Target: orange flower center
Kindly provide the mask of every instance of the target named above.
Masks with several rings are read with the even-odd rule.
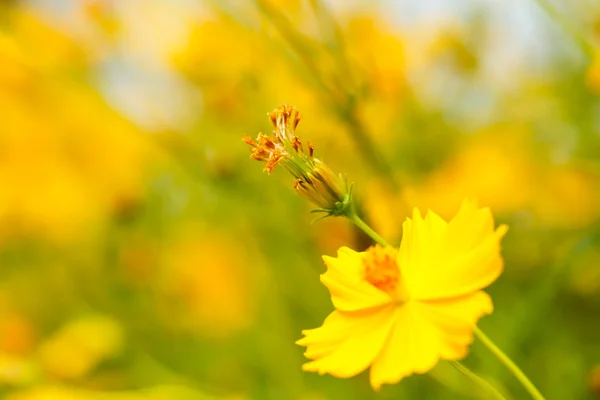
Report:
[[[383,247],[379,245],[369,247],[366,252],[362,261],[365,269],[365,279],[374,286],[390,294],[395,293],[400,277],[400,271],[397,262],[397,251],[390,247]]]

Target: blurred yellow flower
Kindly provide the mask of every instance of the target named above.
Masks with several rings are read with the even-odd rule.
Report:
[[[69,323],[58,331],[44,343],[40,346],[40,360],[45,370],[52,375],[62,379],[75,379],[83,377],[93,369],[98,363],[119,353],[123,345],[123,334],[121,326],[113,319],[99,315],[84,317]]]
[[[26,358],[9,355],[0,352],[0,387],[5,386],[24,386],[29,385],[38,378],[38,370],[34,362]]]
[[[27,390],[11,394],[7,398],[7,400],[71,400],[98,399],[94,396],[91,396],[89,392],[84,391],[80,389],[73,389],[66,387],[55,385],[50,385],[46,386],[40,386]]]
[[[396,179],[404,184],[399,191],[392,190],[384,180],[371,179],[368,183],[367,195],[365,199],[365,212],[373,226],[382,236],[393,239],[401,237],[400,226],[394,222],[410,214],[409,204],[424,209],[434,209],[443,218],[451,218],[464,198],[475,198],[489,206],[493,213],[513,213],[529,206],[539,177],[539,168],[536,168],[530,149],[530,138],[526,128],[517,126],[498,126],[487,129],[459,144],[455,154],[430,173],[422,180],[416,180],[409,174],[397,174]]]
[[[183,304],[182,313],[174,314],[171,308],[167,309],[170,318],[175,318],[185,327],[197,332],[210,339],[228,338],[248,328],[254,322],[256,307],[256,274],[260,272],[255,264],[251,272],[247,264],[247,259],[230,237],[220,234],[214,234],[210,237],[190,231],[186,237],[179,240],[168,252],[166,261],[169,277],[166,281],[166,291]]]
[[[600,364],[596,365],[595,365],[589,373],[589,377],[588,380],[590,389],[596,394],[600,395]]]
[[[96,231],[113,215],[118,215],[140,199],[144,185],[144,172],[150,149],[140,131],[132,124],[112,109],[92,87],[76,77],[75,71],[83,71],[85,66],[75,43],[59,34],[26,12],[14,13],[14,23],[7,34],[0,33],[0,143],[3,152],[0,158],[0,184],[2,192],[0,199],[0,236],[37,235],[60,242],[80,237],[81,233]]]
[[[531,188],[535,181],[535,170],[530,154],[527,150],[527,131],[518,127],[498,127],[482,133],[477,136],[439,169],[430,175],[423,185],[407,187],[404,191],[403,196],[407,203],[439,210],[441,217],[449,217],[465,197],[476,198],[488,205],[496,213],[513,212],[525,206],[531,195]]]
[[[533,210],[538,217],[544,224],[556,227],[570,229],[582,228],[588,226],[596,221],[600,213],[600,174],[592,169],[573,165],[565,165],[560,167],[546,168],[544,176],[537,181],[537,190],[532,194]]]
[[[255,81],[258,71],[264,71],[268,64],[264,64],[269,58],[264,45],[253,31],[231,21],[218,18],[211,18],[198,21],[190,30],[189,37],[185,46],[173,56],[173,64],[201,88],[204,108],[212,113],[218,113],[219,117],[224,114],[230,116],[235,114],[238,118],[246,113],[249,105],[245,102],[244,89],[249,85],[248,81]]]
[[[589,88],[596,93],[600,93],[600,50],[596,50],[592,61],[586,72],[586,82]]]
[[[320,279],[329,290],[336,310],[328,316],[322,327],[303,331],[304,337],[296,343],[308,347],[304,355],[312,360],[303,366],[304,370],[344,378],[357,375],[370,366],[370,383],[376,391],[385,383],[394,383],[414,373],[425,373],[435,366],[439,359],[456,360],[466,356],[477,319],[493,311],[492,299],[481,290],[491,284],[502,272],[503,262],[500,253],[500,241],[508,229],[504,224],[494,230],[494,221],[489,208],[479,209],[474,202],[465,201],[455,218],[448,223],[430,211],[423,219],[418,209],[414,210],[412,219],[407,219],[403,225],[404,236],[399,252],[392,248],[372,247],[360,253],[344,247],[339,250],[337,258],[324,256],[328,271]]]
[[[0,312],[0,351],[12,355],[27,355],[33,348],[35,340],[35,331],[32,322],[24,316],[14,312]]]
[[[22,391],[8,396],[5,400],[247,400],[248,396],[238,395],[219,396],[206,393],[180,385],[161,385],[153,387],[136,390],[126,391],[111,391],[105,392],[53,384],[49,384]]]
[[[349,71],[347,81],[357,78],[356,87],[352,91],[360,94],[356,103],[356,112],[366,132],[376,140],[382,143],[390,143],[391,137],[398,134],[398,130],[393,127],[398,118],[398,109],[402,108],[407,86],[406,77],[405,52],[403,38],[398,31],[389,26],[381,15],[356,15],[348,19],[345,23],[345,32],[349,62],[354,71]],[[341,66],[337,65],[335,70],[339,71]],[[379,56],[385,53],[385,57]]]
[[[390,101],[397,101],[401,97],[406,86],[405,69],[405,58],[404,45],[399,33],[394,31],[379,16],[355,16],[347,21],[346,35],[348,42],[349,57],[353,64],[357,65],[369,88],[384,99]],[[385,53],[385,57],[376,56]]]

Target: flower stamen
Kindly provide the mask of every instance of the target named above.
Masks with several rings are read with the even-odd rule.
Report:
[[[282,143],[277,142],[277,139],[268,136],[261,133],[259,133],[256,141],[247,136],[243,136],[243,141],[247,144],[252,147],[251,156],[252,159],[266,163],[264,169],[266,171],[270,174],[281,161],[286,158],[289,158],[289,154]]]
[[[365,278],[370,284],[387,293],[392,294],[396,292],[400,277],[400,271],[397,262],[397,251],[391,247],[383,247],[379,245],[369,247],[364,255],[363,262]]]
[[[282,141],[289,140],[293,140],[293,134],[302,117],[295,107],[288,105],[281,105],[271,112],[268,115],[275,129],[274,133],[277,138]]]
[[[304,152],[302,144],[300,139],[298,136],[294,136],[294,137],[292,140],[292,147],[296,152],[297,153],[302,152],[302,153]]]

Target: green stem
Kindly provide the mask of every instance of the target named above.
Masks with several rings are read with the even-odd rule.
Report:
[[[342,81],[333,79],[328,79],[319,66],[317,55],[314,47],[317,43],[294,28],[294,23],[279,10],[264,0],[255,0],[260,10],[269,20],[303,63],[324,96],[331,105],[332,109],[336,112],[343,122],[347,124],[348,132],[368,164],[377,172],[383,175],[392,188],[396,189],[397,185],[391,169],[378,150],[376,144],[364,129],[364,125],[357,116],[355,98],[353,94],[356,90],[346,87],[347,77]],[[338,70],[348,71],[347,65],[341,62],[338,57]],[[338,41],[342,38],[339,32],[335,35]],[[313,7],[319,8],[317,2],[313,1]],[[333,18],[329,23],[333,25]],[[337,43],[340,48],[342,43]],[[329,52],[330,48],[325,50]]]
[[[521,383],[534,400],[545,400],[544,396],[539,391],[519,367],[486,335],[477,327],[475,327],[475,333],[478,338],[505,366]]]
[[[506,398],[495,388],[488,382],[473,372],[461,363],[457,361],[449,361],[450,365],[451,365],[464,375],[469,378],[479,386],[489,393],[492,398],[499,400],[506,400]]]
[[[388,247],[390,245],[368,225],[357,215],[355,211],[351,210],[345,216],[370,237],[377,243],[384,247]]]
[[[581,31],[565,20],[564,16],[547,0],[537,0],[537,4],[543,9],[545,13],[559,25],[560,25],[564,32],[572,38],[580,47],[585,54],[589,57],[594,57],[594,51],[593,47],[581,32]]]

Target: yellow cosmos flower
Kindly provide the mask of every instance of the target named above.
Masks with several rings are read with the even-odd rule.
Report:
[[[465,201],[455,218],[448,222],[430,211],[424,219],[416,208],[412,217],[403,223],[403,241],[398,251],[390,247],[374,246],[360,253],[344,247],[339,250],[337,258],[323,256],[328,270],[320,279],[329,290],[336,310],[330,314],[320,328],[303,331],[304,337],[296,343],[308,347],[304,355],[312,360],[303,366],[303,370],[345,378],[359,374],[370,366],[370,382],[376,391],[385,383],[395,383],[414,373],[425,373],[435,366],[439,359],[456,360],[464,358],[467,354],[477,320],[493,310],[491,298],[481,290],[491,284],[501,273],[504,264],[500,255],[500,241],[508,229],[504,224],[495,230],[491,212],[486,208],[479,209],[474,202]]]

